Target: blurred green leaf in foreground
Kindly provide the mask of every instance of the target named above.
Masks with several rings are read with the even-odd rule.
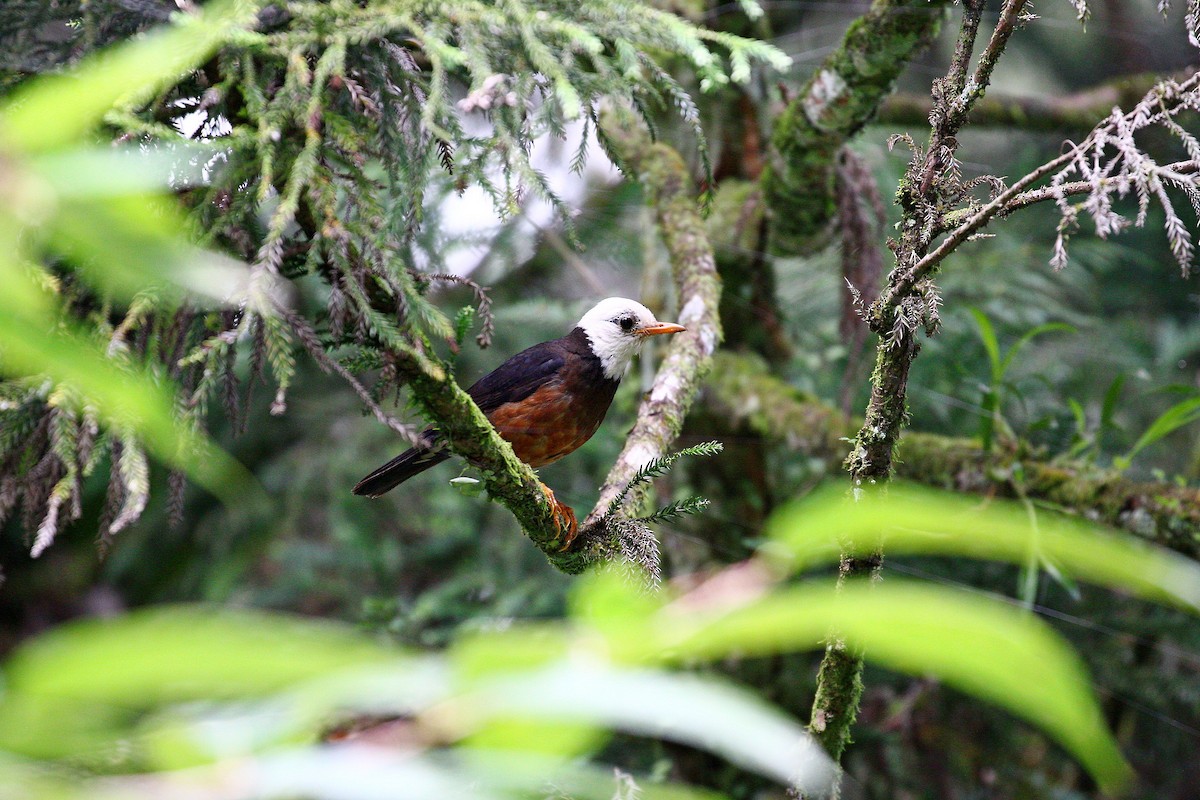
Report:
[[[196,797],[543,797],[552,790],[568,797],[610,798],[613,774],[590,759],[613,729],[702,748],[814,798],[826,795],[836,779],[832,764],[797,722],[725,680],[679,673],[678,666],[697,662],[819,648],[832,631],[883,667],[937,679],[1022,717],[1054,737],[1108,790],[1118,790],[1130,773],[1100,713],[1085,670],[1071,647],[1033,614],[986,596],[892,579],[835,587],[823,577],[797,584],[788,573],[835,557],[839,547],[869,553],[882,541],[864,532],[885,530],[886,550],[1022,561],[1034,546],[1070,575],[1195,610],[1200,568],[1176,556],[1086,527],[1043,519],[1034,538],[1022,509],[1004,504],[970,505],[950,495],[899,488],[890,496],[860,505],[827,491],[780,512],[772,523],[773,540],[757,558],[718,573],[686,592],[645,593],[615,570],[592,574],[580,582],[570,622],[526,625],[464,636],[440,654],[399,652],[339,625],[266,614],[179,606],[66,625],[23,646],[8,661],[0,704],[0,782],[15,797],[158,797],[185,791]],[[635,775],[647,797],[710,797],[707,791]],[[372,720],[362,733],[318,744],[321,732],[348,718]]]
[[[214,164],[211,147],[191,145],[97,148],[91,133],[106,116],[142,99],[203,61],[252,17],[250,3],[221,1],[179,19],[177,24],[90,57],[72,71],[33,79],[0,105],[0,305],[0,374],[9,379],[0,390],[0,457],[20,450],[24,423],[33,406],[47,405],[54,410],[51,434],[60,466],[32,551],[36,556],[50,543],[61,524],[79,515],[79,486],[108,453],[119,469],[126,498],[115,521],[126,524],[139,515],[148,493],[144,448],[226,500],[245,495],[254,480],[176,412],[170,377],[150,368],[125,345],[122,330],[106,323],[113,304],[135,305],[149,297],[172,302],[228,302],[244,290],[251,277],[245,266],[219,254],[193,247],[179,204],[166,192],[197,183]],[[66,307],[82,294],[89,298],[91,326]]]

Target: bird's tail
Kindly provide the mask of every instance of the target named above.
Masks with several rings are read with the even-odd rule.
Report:
[[[382,495],[408,479],[447,459],[449,454],[444,447],[433,447],[421,445],[406,451],[375,470],[358,482],[353,488],[353,493],[374,498]]]

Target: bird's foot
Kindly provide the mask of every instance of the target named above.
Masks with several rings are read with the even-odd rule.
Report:
[[[558,501],[552,490],[543,484],[543,489],[551,509],[552,517],[562,536],[563,544],[559,551],[565,551],[570,547],[578,532],[578,522],[572,507]]]

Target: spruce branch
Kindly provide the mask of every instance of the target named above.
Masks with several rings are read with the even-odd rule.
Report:
[[[718,454],[724,447],[719,441],[708,441],[676,452],[653,459],[637,470],[617,495],[612,500],[604,513],[605,518],[620,513],[623,502],[631,490],[650,483],[654,479],[665,475],[679,459],[688,456],[706,457]]]

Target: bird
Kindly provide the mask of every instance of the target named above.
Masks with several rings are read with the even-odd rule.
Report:
[[[598,429],[633,358],[649,337],[684,332],[684,325],[661,321],[643,304],[623,297],[607,297],[586,312],[567,335],[522,350],[466,389],[500,435],[511,444],[517,457],[535,469],[556,462],[586,443]],[[368,474],[353,487],[353,494],[377,498],[414,476],[449,458],[449,453],[433,426],[421,433],[417,444]],[[547,491],[548,501],[566,533],[568,547],[578,528],[573,511]]]

